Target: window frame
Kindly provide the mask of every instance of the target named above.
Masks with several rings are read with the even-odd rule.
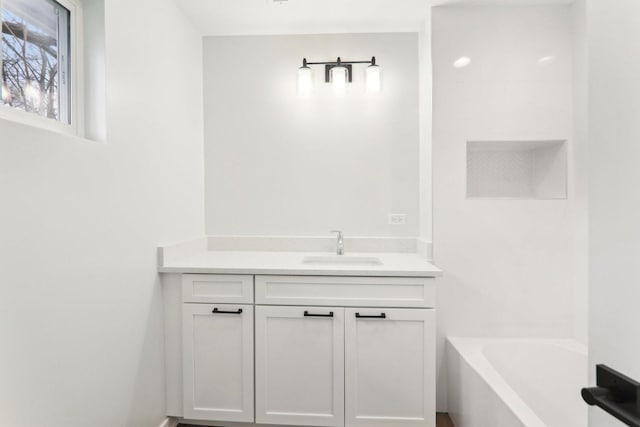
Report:
[[[71,76],[67,84],[70,88],[69,93],[70,113],[71,117],[70,124],[0,104],[0,118],[14,122],[59,133],[82,137],[84,133],[84,109],[83,60],[83,21],[81,0],[53,0],[69,11],[69,38],[70,72]],[[0,0],[0,10],[4,1]],[[2,58],[0,51],[0,66]]]

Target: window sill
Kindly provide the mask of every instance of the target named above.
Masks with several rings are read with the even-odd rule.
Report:
[[[50,134],[55,141],[59,137],[67,137],[73,140],[89,143],[106,143],[106,138],[102,139],[96,139],[77,134],[71,126],[58,123],[52,120],[36,116],[32,118],[31,117],[25,118],[20,116],[30,114],[15,110],[10,113],[23,113],[21,114],[6,114],[5,110],[10,108],[0,105],[0,129],[4,125],[21,127],[26,130],[34,130],[43,131]],[[53,123],[42,123],[44,121]]]
[[[51,119],[16,109],[9,106],[0,104],[0,118],[29,126],[43,129],[71,136],[79,136],[77,131],[76,126],[61,123]]]

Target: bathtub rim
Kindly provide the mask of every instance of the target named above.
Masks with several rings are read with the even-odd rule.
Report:
[[[571,338],[556,339],[538,338],[500,338],[452,336],[448,336],[446,340],[448,345],[452,347],[458,354],[480,377],[495,394],[503,401],[514,416],[527,427],[548,427],[501,375],[486,357],[483,351],[486,344],[499,343],[520,343],[554,345],[575,352],[588,357],[587,346]]]

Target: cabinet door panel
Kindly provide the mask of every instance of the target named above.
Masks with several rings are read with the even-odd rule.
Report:
[[[345,309],[346,333],[345,337],[346,347],[345,369],[346,373],[346,427],[435,427],[435,310],[421,309],[382,309]]]
[[[302,426],[333,426],[340,427],[344,425],[344,309],[332,307],[300,307],[256,306],[256,423]],[[332,317],[324,317],[330,313],[334,313]]]
[[[201,304],[183,304],[184,376],[184,415],[186,419],[220,421],[253,421],[253,307],[248,305]]]

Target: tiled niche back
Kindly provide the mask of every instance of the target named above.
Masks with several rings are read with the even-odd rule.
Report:
[[[523,140],[509,140],[505,141],[468,141],[466,149],[467,157],[467,198],[562,199],[567,198],[567,153],[566,140],[541,140],[537,141]]]

